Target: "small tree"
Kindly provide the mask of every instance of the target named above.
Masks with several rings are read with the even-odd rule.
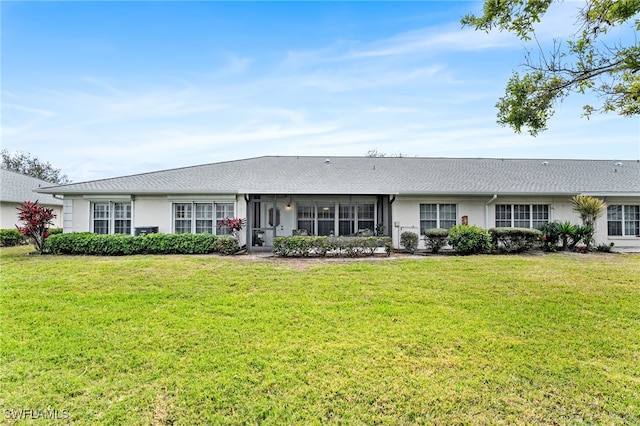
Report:
[[[50,235],[48,230],[49,226],[53,224],[52,219],[56,217],[52,209],[44,207],[38,204],[38,200],[34,202],[26,201],[18,207],[18,219],[23,222],[23,226],[17,226],[18,230],[24,235],[31,238],[37,252],[42,253],[44,250],[45,239]]]

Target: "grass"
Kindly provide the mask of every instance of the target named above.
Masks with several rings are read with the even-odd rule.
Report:
[[[0,251],[2,273],[0,317],[0,407],[8,423],[13,423],[21,410],[57,410],[76,424],[519,424],[640,424],[640,257],[632,255],[576,255],[441,257],[363,261],[276,261],[208,256],[60,257],[25,255],[31,249],[22,247]],[[25,424],[42,422],[26,419]]]

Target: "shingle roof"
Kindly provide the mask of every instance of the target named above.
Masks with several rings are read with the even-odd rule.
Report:
[[[212,193],[301,194],[539,194],[601,194],[640,195],[640,161],[578,160],[424,158],[314,157],[289,157],[267,156],[141,174],[72,184],[45,189],[39,192],[62,194],[204,194]]]
[[[41,187],[51,186],[51,183],[35,178],[10,171],[4,169],[0,169],[0,201],[5,202],[10,202],[21,203],[25,201],[34,201],[38,200],[42,205],[63,205],[62,200],[55,198],[51,195],[43,194],[39,194],[33,191]]]

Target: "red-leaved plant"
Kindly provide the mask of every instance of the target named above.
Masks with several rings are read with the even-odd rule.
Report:
[[[56,217],[52,209],[44,207],[38,204],[38,200],[34,202],[26,201],[18,207],[18,218],[22,223],[23,226],[16,226],[22,234],[32,239],[36,251],[42,253],[44,249],[45,239],[50,235],[48,231],[49,226],[53,224],[52,219]]]
[[[246,220],[242,218],[225,218],[220,221],[220,225],[228,228],[236,237],[238,232],[242,229],[246,222]]]

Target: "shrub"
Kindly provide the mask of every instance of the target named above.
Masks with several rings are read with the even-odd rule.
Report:
[[[449,231],[447,229],[436,228],[432,229],[426,229],[424,232],[426,249],[430,251],[435,254],[439,253],[440,249],[447,244],[448,234]]]
[[[465,225],[456,225],[449,230],[449,243],[458,254],[465,255],[476,254],[486,252],[491,248],[491,239],[489,233],[485,230],[474,225],[473,226]]]
[[[410,231],[406,231],[401,234],[400,239],[400,243],[405,249],[411,253],[415,253],[418,247],[419,238],[417,234]]]
[[[535,246],[542,236],[542,232],[536,229],[522,228],[494,228],[489,230],[492,245],[494,249],[507,253],[520,253],[529,250]]]
[[[612,242],[609,244],[600,244],[595,248],[597,252],[609,253],[611,252],[613,247],[614,247],[614,243]]]
[[[112,256],[142,254],[204,254],[217,252],[223,254],[234,254],[238,249],[238,241],[231,237],[219,237],[209,234],[153,234],[134,236],[118,234],[112,235],[100,235],[87,232],[83,233],[72,233],[52,235],[46,241],[46,250],[53,254],[90,255],[108,255]]]
[[[560,237],[559,222],[549,222],[551,223],[546,223],[537,228],[541,232],[542,248],[543,250],[549,252],[555,252],[558,248],[558,244]]]
[[[238,241],[236,238],[229,236],[223,236],[217,238],[215,242],[213,251],[225,255],[231,255],[235,253],[240,249]]]
[[[574,231],[571,236],[572,241],[569,246],[570,250],[575,250],[578,245],[583,245],[586,247],[583,249],[580,251],[589,251],[593,238],[594,230],[593,226],[589,225],[576,225]]]
[[[63,232],[63,228],[59,227],[55,228],[50,228],[49,230],[49,234],[51,235],[58,234],[62,234]]]
[[[0,246],[6,247],[10,246],[14,246],[25,243],[22,233],[17,229],[0,229]]]
[[[379,248],[384,248],[389,256],[393,248],[390,237],[337,237],[315,236],[283,236],[274,239],[273,253],[279,256],[304,257],[313,255],[320,256],[325,256],[329,253],[339,256],[344,255],[351,257],[361,256],[362,255],[373,256]]]

